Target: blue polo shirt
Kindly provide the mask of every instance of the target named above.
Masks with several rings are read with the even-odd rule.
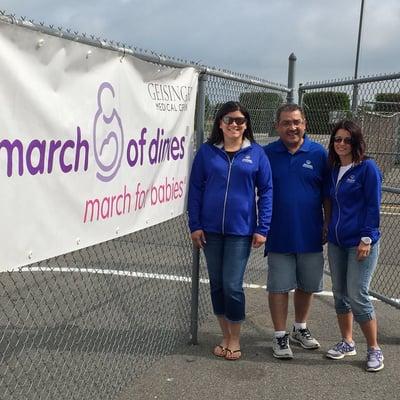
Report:
[[[291,154],[280,139],[264,147],[265,152],[269,159],[272,171],[273,185],[273,209],[271,225],[266,246],[265,252],[292,253],[322,252],[322,233],[323,219],[322,202],[324,195],[323,185],[326,181],[328,171],[327,166],[327,153],[323,146],[310,140],[304,135],[304,142],[295,154]]]

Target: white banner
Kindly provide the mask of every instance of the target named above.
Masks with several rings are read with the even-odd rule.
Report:
[[[0,271],[8,270],[134,232],[177,216],[184,213],[188,179],[193,150],[194,119],[198,74],[193,68],[175,69],[159,66],[113,52],[62,39],[8,24],[0,23],[0,71],[1,81],[0,100],[1,108],[0,131],[0,211],[1,231]]]

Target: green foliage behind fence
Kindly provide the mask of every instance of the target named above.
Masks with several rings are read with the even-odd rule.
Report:
[[[375,96],[375,100],[376,102],[374,106],[374,111],[383,112],[400,112],[400,93],[377,93]]]
[[[270,135],[273,133],[273,129],[276,109],[283,104],[284,100],[281,94],[266,92],[245,92],[240,94],[239,99],[240,102],[250,113],[253,131],[256,133],[266,133]]]
[[[330,134],[333,125],[336,119],[340,119],[345,117],[349,114],[350,108],[350,100],[348,94],[343,92],[322,91],[320,92],[312,92],[304,94],[302,104],[305,112],[307,123],[307,132],[311,134]]]

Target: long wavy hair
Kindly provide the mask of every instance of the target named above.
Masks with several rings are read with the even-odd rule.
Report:
[[[334,148],[334,139],[338,130],[343,129],[349,132],[351,136],[351,144],[352,158],[354,163],[356,164],[367,158],[365,153],[366,151],[366,145],[362,134],[361,127],[351,120],[344,119],[340,121],[334,126],[330,139],[328,149],[328,162],[331,167],[336,167],[341,165],[339,156],[337,154]]]
[[[238,102],[233,101],[229,101],[222,105],[218,111],[215,117],[212,130],[210,135],[207,139],[208,143],[214,144],[218,144],[222,143],[224,139],[222,130],[220,128],[220,123],[222,118],[228,113],[236,111],[240,111],[246,119],[246,128],[243,135],[245,137],[251,142],[255,141],[251,125],[250,115],[249,114],[245,107]]]

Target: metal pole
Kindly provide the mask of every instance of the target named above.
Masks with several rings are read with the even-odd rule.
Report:
[[[302,106],[303,96],[303,92],[302,83],[299,84],[298,95],[298,103],[301,107]]]
[[[191,315],[190,338],[190,343],[194,345],[198,344],[198,312],[199,290],[199,278],[200,256],[200,251],[193,245],[192,258],[192,279],[191,302]],[[195,123],[196,129],[196,142],[195,146],[196,152],[204,140],[205,103],[205,91],[207,78],[207,74],[199,74],[196,111],[196,119]]]
[[[357,43],[356,58],[355,64],[354,79],[357,79],[358,75],[358,68],[359,60],[360,48],[362,29],[362,24],[364,8],[364,0],[361,0],[361,5],[359,21],[359,27]],[[353,87],[352,109],[354,111],[356,111],[357,107],[358,99],[358,86],[356,83]]]
[[[334,82],[323,83],[304,85],[301,86],[303,91],[307,90],[336,87],[353,85],[356,84],[373,83],[400,79],[400,73],[394,73],[396,74],[391,74],[374,76],[370,77],[358,78],[356,80],[352,79],[348,79]]]
[[[295,76],[295,66],[297,58],[296,57],[294,53],[291,53],[289,57],[288,74],[288,89],[291,89],[290,90],[287,95],[287,103],[294,103],[294,96]]]
[[[361,0],[361,5],[359,23],[359,27],[357,45],[356,59],[355,66],[354,79],[357,79],[358,75],[358,67],[359,61],[360,45],[361,41],[362,25],[363,16],[364,4],[364,0]]]

